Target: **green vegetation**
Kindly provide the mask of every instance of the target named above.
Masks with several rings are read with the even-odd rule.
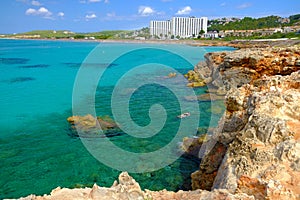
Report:
[[[275,16],[268,16],[270,17],[266,17],[257,19],[249,17],[246,17],[242,19],[239,21],[230,22],[224,25],[222,24],[215,24],[210,27],[209,28],[210,31],[215,30],[219,31],[224,30],[251,30],[269,28],[280,27],[281,25],[282,24],[278,21],[279,19],[279,17]]]
[[[295,24],[300,25],[300,14],[296,14],[298,15],[293,15],[289,17],[290,21],[290,24]]]
[[[127,34],[129,34],[133,31],[131,31],[115,30],[113,31],[106,31],[96,32],[84,34],[82,34],[86,37],[94,37],[96,39],[114,39],[123,38],[121,37]]]
[[[70,38],[79,39],[134,39],[135,37],[139,37],[150,38],[150,32],[148,27],[135,31],[117,30],[106,31],[87,33],[75,33],[70,31],[64,30],[57,31],[53,30],[39,30],[22,33],[11,35],[9,36],[19,36],[21,37],[25,35],[26,36],[31,36],[33,37],[39,35],[41,39],[42,38],[55,39],[72,39]]]
[[[34,35],[40,35],[41,38],[55,38],[59,39],[60,38],[64,38],[73,37],[75,34],[73,32],[65,30],[56,31],[50,30],[34,30],[36,31],[32,31],[18,34],[16,35],[29,35],[27,36]]]
[[[289,17],[290,22],[282,22],[281,17],[277,16],[271,16],[259,18],[255,19],[257,18],[246,17],[240,20],[236,19],[233,21],[226,23],[218,23],[218,20],[210,20],[209,23],[211,25],[208,29],[208,31],[212,31],[217,30],[215,31],[230,30],[251,30],[262,29],[275,28],[279,28],[285,26],[300,25],[300,14],[298,14]]]
[[[38,30],[12,35],[9,36],[31,36],[33,37],[39,35],[41,39],[42,38],[51,39],[68,39],[72,38],[77,39],[122,39],[138,37],[142,37],[149,38],[150,36],[149,32],[149,28],[144,28],[138,31],[130,31],[118,30],[106,31],[87,33],[75,33],[70,31],[64,30],[54,31],[56,30]]]
[[[250,39],[248,40],[255,39],[274,39],[287,38],[291,39],[292,38],[296,38],[300,39],[300,34],[298,33],[292,32],[288,33],[284,33],[276,32],[278,33],[274,33],[271,35],[264,36],[256,35],[246,37],[232,36],[223,38],[222,40],[229,41],[240,39]],[[209,38],[208,40],[210,40]]]

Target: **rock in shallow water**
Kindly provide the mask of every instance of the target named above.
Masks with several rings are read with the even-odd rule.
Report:
[[[88,114],[89,115],[81,116],[72,116],[67,119],[67,121],[71,124],[71,128],[74,134],[74,130],[75,131],[75,135],[79,134],[82,137],[94,135],[104,134],[108,133],[108,135],[112,135],[116,133],[112,130],[119,131],[118,126],[109,116],[97,117],[93,117],[92,115]]]

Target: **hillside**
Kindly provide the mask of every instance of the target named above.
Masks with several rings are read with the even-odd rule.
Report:
[[[231,20],[226,20],[226,18],[219,19],[209,20],[209,26],[208,31],[212,31],[233,30],[253,30],[260,29],[275,28],[279,27],[288,26],[300,25],[300,14],[296,14],[298,15],[293,15],[287,18],[283,18],[278,16],[271,16],[259,18],[244,17],[243,19],[231,18]]]
[[[96,32],[88,33],[76,33],[71,31],[65,30],[57,30],[59,31],[51,30],[36,30],[32,31],[23,33],[16,34],[19,35],[27,35],[29,36],[38,35],[42,38],[57,38],[55,39],[64,38],[68,38],[72,37],[76,39],[83,39],[86,37],[93,37],[96,39],[103,39],[114,38],[118,36],[118,35],[127,34],[133,31],[125,31],[121,30],[107,31]]]
[[[74,32],[67,30],[36,30],[28,32],[20,33],[12,35],[7,35],[9,36],[19,38],[38,38],[59,39],[132,39],[136,37],[143,37],[148,38],[150,37],[149,32],[149,28],[143,28],[139,30],[109,30],[97,32],[84,33]]]

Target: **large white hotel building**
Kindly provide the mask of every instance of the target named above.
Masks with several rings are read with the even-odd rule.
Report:
[[[207,17],[196,18],[194,17],[173,17],[172,20],[160,21],[150,21],[150,35],[154,37],[156,36],[161,37],[169,37],[173,35],[175,37],[186,38],[193,37],[197,37],[200,31],[203,30],[206,34],[207,32],[207,25],[208,21]]]

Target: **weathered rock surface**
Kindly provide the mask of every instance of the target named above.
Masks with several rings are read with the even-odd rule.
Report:
[[[212,76],[212,84],[222,90],[226,90],[227,94],[225,100],[226,110],[212,136],[210,144],[215,144],[209,153],[203,157],[198,171],[192,174],[192,183],[193,189],[225,189],[233,194],[244,193],[255,196],[256,199],[300,199],[300,175],[299,171],[300,153],[300,70],[298,63],[300,59],[300,47],[291,47],[289,48],[279,48],[247,50],[239,50],[234,52],[212,53],[207,54],[207,67],[211,70],[211,74],[205,74],[208,70],[196,69],[200,73],[205,72],[203,76]]]
[[[211,53],[206,54],[206,63],[202,62],[195,66],[195,75],[192,76],[204,81],[202,82],[209,83],[218,88],[220,92],[229,91],[233,87],[240,87],[245,84],[251,83],[255,80],[267,75],[267,76],[280,75],[288,75],[296,71],[300,70],[300,52],[298,47],[292,47],[288,48],[277,48],[255,49],[246,49],[238,50],[233,52]]]
[[[205,190],[185,191],[171,192],[166,190],[158,191],[142,190],[137,182],[130,176],[125,171],[119,175],[119,184],[116,180],[110,188],[101,187],[94,184],[93,188],[72,189],[62,188],[59,187],[53,190],[50,195],[39,196],[31,195],[27,197],[18,199],[21,200],[142,200],[146,199],[161,200],[177,200],[214,199],[219,200],[223,199],[230,200],[254,200],[255,197],[244,194],[240,194],[234,195],[230,193],[226,190],[215,190],[210,192]]]
[[[191,156],[198,157],[199,152],[202,145],[207,139],[207,135],[205,134],[203,134],[198,137],[195,137],[191,138],[187,137],[183,138],[183,141],[181,145],[180,144],[180,148],[182,151],[184,153]]]
[[[200,74],[192,70],[188,71],[188,73],[184,75],[187,79],[190,82],[186,85],[189,87],[200,87],[205,86],[207,82],[206,81],[206,80],[201,77]]]
[[[81,116],[72,116],[68,118],[67,119],[67,120],[71,126],[71,129],[77,133],[74,134],[78,134],[78,132],[83,136],[87,135],[103,133],[103,131],[111,130],[119,128],[118,127],[118,126],[109,116],[97,117],[93,117],[92,115],[88,114],[89,115]]]

